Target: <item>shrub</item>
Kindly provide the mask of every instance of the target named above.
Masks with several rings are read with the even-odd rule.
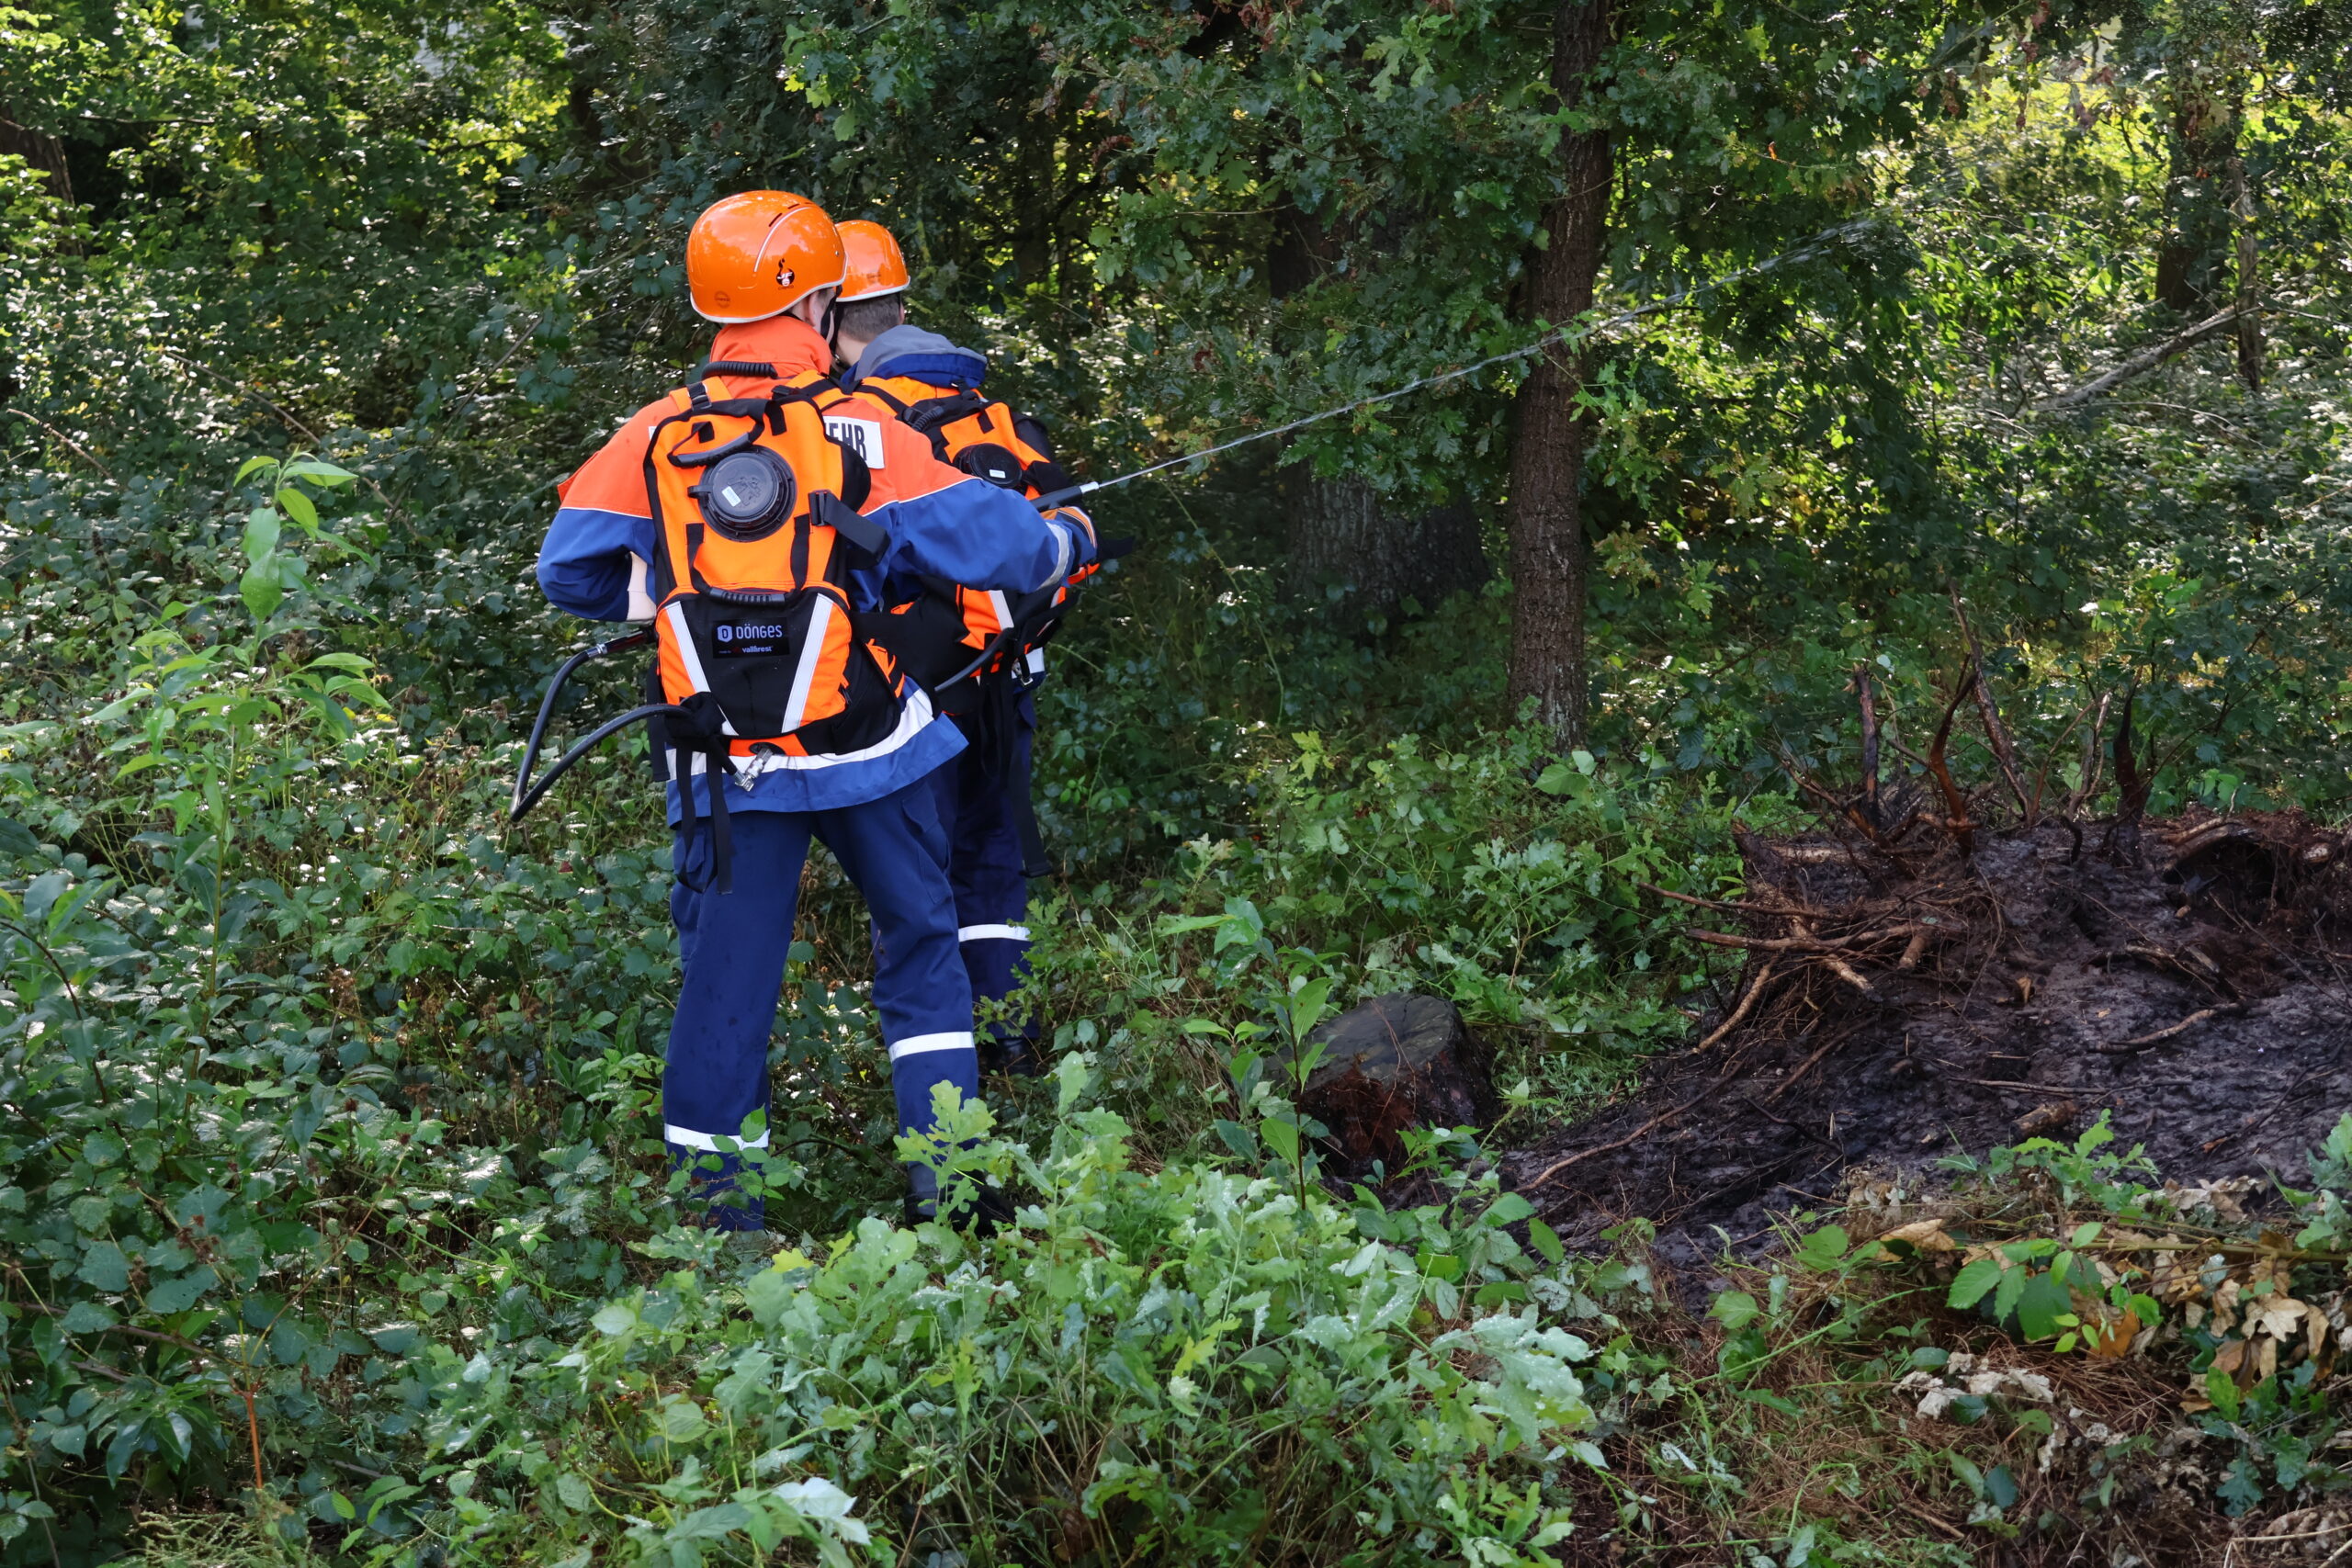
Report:
[[[427,1448],[448,1467],[464,1550],[478,1562],[587,1562],[595,1543],[620,1538],[638,1560],[684,1564],[800,1535],[833,1562],[859,1544],[888,1561],[929,1549],[932,1562],[1536,1562],[1569,1529],[1555,1491],[1561,1467],[1596,1457],[1575,1435],[1590,1418],[1574,1367],[1590,1349],[1529,1305],[1470,1306],[1456,1281],[1535,1271],[1500,1224],[1527,1212],[1516,1199],[1475,1205],[1442,1253],[1407,1253],[1372,1236],[1319,1190],[1191,1162],[1137,1170],[1118,1116],[1081,1107],[1086,1061],[1062,1061],[1057,1128],[1045,1155],[983,1141],[957,1163],[997,1165],[1035,1188],[1017,1229],[975,1243],[937,1224],[909,1231],[870,1218],[813,1259],[795,1249],[735,1280],[709,1237],[674,1231],[649,1249],[683,1266],[599,1311],[592,1332],[560,1356],[437,1350]],[[948,1134],[982,1138],[985,1111],[950,1107]]]

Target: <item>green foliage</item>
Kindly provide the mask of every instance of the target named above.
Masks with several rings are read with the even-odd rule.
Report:
[[[1574,1435],[1590,1419],[1574,1366],[1592,1354],[1583,1341],[1519,1308],[1458,1315],[1453,1277],[1360,1232],[1353,1217],[1320,1194],[1193,1164],[1134,1169],[1124,1120],[1082,1104],[1088,1060],[1062,1061],[1058,1121],[1050,1148],[982,1147],[965,1157],[1001,1165],[1033,1193],[1016,1230],[978,1245],[936,1224],[910,1232],[870,1219],[812,1258],[794,1249],[737,1279],[707,1244],[675,1232],[652,1248],[685,1265],[597,1312],[592,1331],[563,1353],[437,1350],[423,1437],[451,1487],[474,1561],[552,1562],[616,1536],[638,1559],[692,1562],[736,1540],[813,1539],[826,1562],[950,1548],[978,1562],[1141,1555],[1198,1561],[1537,1562],[1567,1524],[1540,1495],[1560,1464],[1591,1453]],[[1487,1273],[1502,1280],[1540,1267],[1474,1219]],[[1420,1218],[1459,1260],[1461,1242],[1434,1209]],[[950,1134],[980,1137],[985,1119],[950,1115]]]
[[[1593,761],[1548,763],[1538,734],[1515,730],[1501,741],[1443,749],[1411,737],[1361,750],[1302,731],[1281,754],[1260,740],[1254,774],[1256,829],[1250,837],[1195,839],[1143,896],[1108,881],[1073,897],[1032,953],[1035,988],[1072,1017],[1057,1028],[1057,1044],[1110,1051],[1112,1095],[1153,1137],[1239,1136],[1213,1108],[1234,1092],[1242,1103],[1276,1079],[1238,1068],[1228,1090],[1228,1055],[1237,1044],[1261,1055],[1304,1036],[1314,1010],[1408,988],[1447,995],[1507,1044],[1500,1081],[1521,1079],[1521,1108],[1616,1084],[1645,1043],[1683,1024],[1675,1004],[1702,973],[1643,883],[1713,890],[1736,873],[1726,809],[1668,776],[1627,776]],[[1310,1070],[1293,1054],[1282,1074]]]
[[[451,1442],[481,1387],[531,1392],[481,1431],[486,1445],[575,1425],[548,1400],[591,1397],[560,1362],[617,1294],[681,1288],[655,1266],[714,1261],[660,1155],[649,1043],[671,964],[656,860],[618,835],[637,788],[616,760],[530,855],[484,837],[510,754],[476,758],[386,720],[411,702],[360,648],[404,656],[374,616],[400,547],[338,468],[300,458],[252,460],[193,525],[116,545],[58,491],[19,508],[22,547],[50,572],[11,606],[44,653],[10,727],[1,733],[0,1021],[0,1241],[13,1259],[1,1312],[13,1373],[12,1549],[109,1539],[139,1500],[243,1495],[272,1540],[327,1529],[356,1556],[423,1533],[538,1540],[532,1469],[459,1464]],[[994,1495],[966,1495],[968,1521],[1046,1548],[1141,1508],[1176,1550],[1238,1551],[1289,1496],[1322,1499],[1312,1540],[1487,1541],[1509,1562],[1564,1526],[1556,1476],[1578,1416],[1566,1339],[1528,1292],[1571,1265],[1521,1201],[1453,1175],[1450,1208],[1396,1217],[1325,1197],[1295,1094],[1308,1033],[1343,992],[1394,981],[1397,965],[1367,969],[1365,940],[1455,944],[1441,973],[1476,975],[1513,1009],[1575,994],[1545,973],[1617,975],[1626,992],[1597,1012],[1630,1038],[1659,1018],[1638,923],[1568,967],[1547,928],[1626,893],[1628,875],[1678,876],[1672,787],[1545,776],[1531,740],[1490,755],[1401,744],[1356,763],[1313,737],[1294,740],[1298,782],[1270,773],[1271,845],[1203,855],[1225,908],[1196,918],[1212,879],[1184,866],[1138,915],[1139,972],[1192,977],[1153,994],[1103,1092],[1140,1108],[1216,1038],[1222,1118],[1250,1151],[1224,1167],[1186,1153],[1186,1123],[1154,1122],[1155,1159],[1130,1167],[1115,1115],[1008,1097],[1007,1116],[1050,1152],[1036,1157],[952,1116],[932,1159],[1016,1181],[1036,1199],[1023,1235],[1063,1262],[1114,1242],[1125,1261],[1086,1276],[1078,1308],[1104,1358],[1119,1351],[1141,1298],[1191,1281],[1136,1362],[1144,1389],[1191,1378],[1204,1404],[1074,1382],[1056,1359],[1070,1304],[1011,1272],[899,1281],[922,1308],[950,1286],[978,1313],[1012,1285],[1037,1305],[1003,1337],[999,1410],[957,1440],[998,1442],[1041,1388],[1084,1393],[1055,1430],[1125,1434],[1150,1412],[1135,1466],[996,1521]],[[827,965],[842,906],[821,889],[777,1038],[776,1147],[754,1164],[778,1213],[851,1227],[888,1190],[887,1162],[802,1164],[811,1145],[855,1148],[888,1127],[887,1066],[859,989]],[[641,1474],[644,1438],[563,1462],[667,1489],[650,1541],[673,1556],[699,1532],[792,1534],[853,1548],[851,1523],[904,1537],[876,1484],[945,1440],[928,1427],[898,1429],[905,1458],[879,1466],[857,1437],[741,1497],[732,1469]],[[658,1380],[721,1352],[741,1297],[697,1285],[699,1306]],[[867,1390],[900,1394],[965,1352],[931,1337],[855,1369]],[[1494,923],[1451,933],[1436,925],[1475,888],[1496,899],[1532,884]],[[906,1244],[867,1224],[835,1280]],[[1227,1452],[1215,1436],[1245,1409],[1272,1447]],[[1363,881],[1362,906],[1316,906],[1311,880]],[[1056,1442],[1022,1462],[1092,1463],[1112,1450]],[[1083,953],[1089,925],[1046,914],[1057,953]],[[1372,863],[1340,823],[1397,871],[1386,886],[1341,867]],[[1261,904],[1330,951],[1278,943]],[[1042,988],[1074,992],[1073,958],[1040,964]],[[1449,842],[1471,822],[1495,846],[1461,857]],[[874,1501],[836,1515],[831,1484]],[[892,1297],[890,1332],[922,1314]],[[1375,909],[1378,929],[1334,940]]]
[[[1297,1091],[1328,1010],[1408,986],[1452,996],[1503,1049],[1504,1140],[1616,1086],[1679,1024],[1703,971],[1638,885],[1726,892],[1732,828],[1782,813],[1785,769],[1849,777],[1857,665],[1916,739],[1952,685],[1949,587],[1966,599],[2029,771],[2083,812],[2113,796],[2083,738],[2103,700],[2154,747],[2152,807],[2346,799],[2344,36],[2327,7],[1979,10],[1896,6],[1822,28],[1795,10],[1624,6],[1599,91],[1565,117],[1549,85],[1551,8],[1500,1],[1121,10],[1030,0],[991,7],[273,5],[0,7],[0,1562],[98,1561],[143,1527],[155,1562],[455,1551],[495,1561],[978,1551],[1035,1562],[1147,1542],[1159,1556],[1535,1560],[1567,1517],[1778,1561],[1958,1560],[1880,1506],[1911,1486],[2008,1531],[2042,1431],[1989,1404],[1965,1454],[1920,1460],[1869,1404],[1941,1332],[2103,1354],[2127,1314],[2188,1359],[2233,1506],[2335,1484],[2324,1387],[2220,1292],[2310,1301],[2346,1247],[2350,1128],[2316,1162],[2286,1276],[2232,1269],[2177,1297],[2094,1266],[2153,1267],[2118,1232],[2191,1222],[2112,1149],[2034,1143],[1991,1156],[1986,1180],[2052,1201],[1942,1269],[1827,1226],[1693,1323],[1652,1292],[1640,1256],[1579,1261],[1436,1128],[1410,1146],[1447,1203],[1396,1215],[1328,1198]],[[1619,150],[1603,307],[1774,263],[1589,349],[1595,729],[1568,757],[1510,726],[1509,586],[1401,606],[1298,595],[1279,572],[1309,471],[1501,515],[1514,370],[1321,426],[1280,454],[1106,496],[1105,524],[1148,544],[1090,588],[1044,695],[1043,814],[1075,874],[1040,913],[1035,987],[1059,1048],[1096,1057],[1093,1109],[1015,1085],[930,1156],[1023,1187],[1020,1234],[988,1245],[888,1228],[890,1111],[855,901],[820,864],[773,1041],[775,1152],[754,1163],[797,1247],[764,1270],[711,1248],[650,1134],[674,962],[642,778],[619,749],[581,768],[527,834],[496,836],[515,716],[571,637],[528,578],[557,479],[706,345],[679,298],[678,241],[704,200],[752,182],[788,183],[908,239],[919,319],[975,341],[1094,478],[1515,346],[1558,136],[1590,116]],[[2257,216],[2267,379],[2209,343],[2075,411],[2038,405],[2185,324],[2150,293],[2165,246],[2216,229],[2212,175],[2173,165],[2184,83],[2226,107]],[[564,723],[627,704],[628,671],[588,677]],[[2120,1444],[2083,1488],[2109,1507],[2137,1462]],[[232,1498],[253,1520],[225,1545],[187,1522]],[[1825,1430],[1864,1457],[1775,1469]]]

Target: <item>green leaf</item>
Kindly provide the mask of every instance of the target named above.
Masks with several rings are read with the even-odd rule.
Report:
[[[266,468],[273,468],[278,466],[278,458],[267,456],[255,456],[248,458],[239,467],[232,484],[242,484],[249,475]]]
[[[257,563],[270,557],[275,551],[281,536],[282,524],[277,510],[266,505],[254,508],[248,515],[243,537],[243,547],[248,561]]]
[[[284,592],[276,555],[268,555],[254,560],[242,576],[239,586],[241,597],[256,622],[266,622],[283,602]]]
[[[1551,1264],[1556,1267],[1565,1262],[1565,1248],[1555,1232],[1539,1217],[1529,1220],[1530,1238],[1538,1252]]]
[[[322,655],[311,660],[304,668],[311,670],[333,669],[344,671],[357,676],[367,676],[374,673],[375,666],[374,661],[356,653],[338,651]]]
[[[275,502],[308,532],[316,532],[319,522],[319,515],[315,504],[305,491],[288,486],[277,491],[274,497]]]
[[[2241,1413],[2242,1396],[2236,1384],[2228,1374],[2219,1370],[2210,1370],[2206,1375],[2205,1387],[2207,1397],[2224,1420],[2233,1422],[2238,1420]]]
[[[120,1247],[112,1241],[93,1242],[85,1250],[78,1273],[81,1278],[101,1292],[120,1292],[128,1290],[130,1282],[130,1262]]]
[[[186,1274],[164,1280],[151,1286],[146,1294],[144,1304],[149,1311],[161,1315],[167,1315],[186,1310],[196,1303],[216,1280],[210,1266],[200,1265]]]
[[[2053,1272],[2034,1271],[2020,1288],[2018,1308],[2020,1328],[2027,1338],[2038,1340],[2055,1335],[2063,1325],[2060,1319],[2071,1314],[2071,1293]]]
[[[2001,1263],[1996,1258],[1984,1258],[1974,1260],[1963,1267],[1953,1280],[1948,1294],[1948,1305],[1959,1309],[1972,1308],[2000,1282],[2004,1272]]]
[[[1535,780],[1535,787],[1544,794],[1557,796],[1578,791],[1585,781],[1568,763],[1556,761],[1544,768]]]
[[[1295,1164],[1298,1159],[1300,1145],[1299,1130],[1295,1123],[1285,1118],[1274,1117],[1262,1122],[1260,1131],[1264,1141],[1285,1164]]]
[[[1156,927],[1157,933],[1163,936],[1180,935],[1217,927],[1224,923],[1226,917],[1219,915],[1208,916],[1164,917]]]
[[[33,833],[23,825],[10,818],[0,816],[0,854],[17,855],[29,855],[38,852],[39,842]]]
[[[1755,1296],[1746,1292],[1732,1290],[1719,1292],[1710,1304],[1709,1316],[1722,1325],[1728,1332],[1736,1333],[1760,1315],[1762,1307]]]
[[[1519,1192],[1508,1192],[1500,1195],[1482,1217],[1489,1226],[1505,1226],[1533,1216],[1535,1211],[1533,1205]]]
[[[1849,1234],[1841,1226],[1831,1224],[1807,1235],[1800,1245],[1796,1255],[1800,1262],[1815,1270],[1824,1270],[1833,1268],[1849,1251],[1851,1245]]]
[[[1993,1311],[1996,1320],[2006,1322],[2015,1311],[2023,1295],[2028,1278],[2028,1270],[2021,1267],[2006,1269],[1994,1295]]]
[[[659,1416],[659,1427],[662,1437],[673,1444],[690,1444],[699,1439],[708,1429],[710,1424],[696,1405],[684,1396],[673,1396],[663,1404]]]
[[[87,1300],[74,1302],[60,1321],[60,1325],[67,1334],[85,1334],[100,1332],[116,1325],[118,1320],[115,1314],[97,1302]]]
[[[323,488],[333,488],[356,481],[358,475],[325,460],[314,457],[302,457],[285,466],[281,478],[287,479],[302,479]]]
[[[779,1321],[798,1292],[797,1288],[785,1274],[771,1269],[755,1273],[745,1286],[746,1302],[754,1322],[763,1327],[772,1327]]]
[[[1287,1012],[1294,1039],[1303,1041],[1320,1021],[1327,1008],[1332,982],[1327,976],[1308,981],[1298,988],[1288,1000]]]

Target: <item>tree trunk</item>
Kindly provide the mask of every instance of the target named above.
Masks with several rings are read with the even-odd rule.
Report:
[[[2192,69],[2183,66],[2170,85],[2171,125],[2166,129],[2169,168],[2165,190],[2165,233],[2157,257],[2155,292],[2157,299],[2188,316],[2201,317],[2221,307],[2220,277],[2231,243],[2231,217],[2223,189],[2227,167],[2236,155],[2237,120],[2225,100]]]
[[[54,197],[66,203],[73,203],[74,196],[62,144],[55,135],[15,123],[5,112],[0,112],[0,153],[11,153],[23,157],[31,168],[44,175]]]
[[[1352,592],[1366,607],[1391,608],[1408,598],[1428,609],[1453,592],[1476,588],[1486,581],[1487,571],[1476,510],[1459,500],[1430,509],[1397,509],[1367,483],[1346,473],[1325,480],[1303,471],[1304,465],[1293,469],[1294,483],[1288,505],[1288,584],[1294,592],[1311,592],[1335,584]]]
[[[1533,697],[1538,718],[1566,746],[1581,740],[1586,723],[1585,612],[1585,545],[1578,494],[1586,434],[1574,403],[1582,380],[1582,355],[1573,349],[1555,349],[1543,356],[1519,394],[1510,479],[1510,560],[1515,599],[1510,693],[1514,707]],[[1534,320],[1565,327],[1592,306],[1614,165],[1610,138],[1603,130],[1569,129],[1559,144],[1563,187],[1544,216],[1548,244],[1535,257],[1527,300],[1528,314]],[[1550,81],[1564,106],[1577,107],[1610,40],[1611,0],[1558,0]]]
[[[1310,592],[1336,584],[1353,592],[1367,607],[1390,608],[1409,597],[1427,609],[1454,592],[1476,588],[1489,575],[1475,510],[1459,501],[1430,509],[1394,508],[1378,491],[1349,473],[1321,479],[1299,464],[1286,473],[1287,585],[1295,592]],[[1332,268],[1340,254],[1337,238],[1313,216],[1288,206],[1277,214],[1266,264],[1270,288],[1278,300],[1311,286]]]
[[[2239,312],[2236,323],[2239,371],[2249,390],[2259,390],[2263,375],[2264,340],[2259,312],[2257,219],[2243,157],[2233,151],[2228,164],[2230,209],[2235,229],[2235,305]]]
[[[1016,167],[1012,250],[1017,279],[1023,287],[1047,282],[1054,252],[1053,240],[1057,214],[1056,176],[1057,126],[1050,115],[1032,115],[1022,129],[1015,152]]]

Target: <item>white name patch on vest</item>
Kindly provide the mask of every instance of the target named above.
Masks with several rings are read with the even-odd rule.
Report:
[[[827,434],[836,441],[856,452],[870,469],[886,467],[881,423],[877,421],[846,416],[827,415],[823,422]]]

